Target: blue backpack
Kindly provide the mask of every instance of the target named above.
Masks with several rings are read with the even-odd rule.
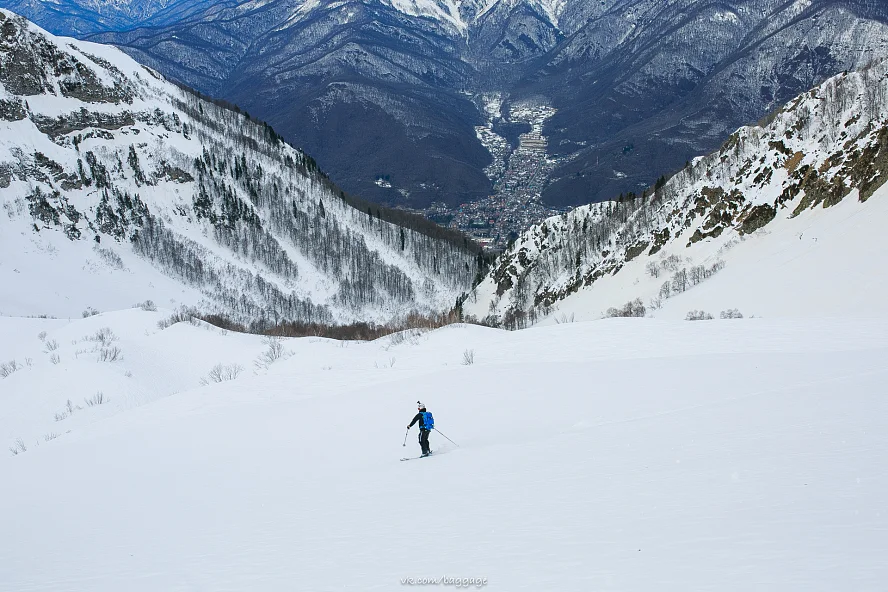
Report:
[[[422,417],[422,429],[428,430],[430,431],[434,429],[434,420],[433,416],[431,412],[426,411],[421,413]]]

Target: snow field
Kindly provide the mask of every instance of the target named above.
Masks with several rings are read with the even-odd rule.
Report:
[[[78,336],[103,325],[115,327],[125,360],[87,368],[107,368],[154,376],[143,386],[151,403],[110,408],[122,395],[111,391],[106,415],[14,457],[0,457],[0,471],[12,486],[0,490],[4,512],[0,590],[395,590],[404,578],[487,578],[486,588],[508,590],[788,590],[879,590],[888,575],[883,559],[888,551],[886,398],[888,321],[873,319],[750,319],[702,323],[641,319],[574,323],[510,333],[465,325],[368,343],[343,343],[312,338],[284,340],[287,355],[264,370],[250,368],[233,381],[198,388],[197,379],[215,361],[250,361],[265,348],[260,339],[181,323],[163,331],[150,328],[161,314],[132,310],[70,322],[0,318],[16,335],[43,330]],[[433,433],[434,457],[402,464],[398,457],[419,454],[415,428],[401,447],[406,427],[421,397],[458,449]],[[34,365],[0,381],[2,416],[26,420],[25,391],[41,374]],[[462,363],[466,350],[474,351],[474,364]]]

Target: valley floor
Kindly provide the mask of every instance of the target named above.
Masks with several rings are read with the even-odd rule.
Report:
[[[357,344],[310,338],[284,340],[284,356],[268,365],[261,339],[183,323],[161,330],[155,325],[165,314],[134,309],[70,322],[0,317],[0,360],[32,361],[0,381],[0,437],[12,447],[19,437],[28,450],[1,456],[0,590],[215,590],[397,590],[412,578],[483,578],[489,590],[709,590],[747,592],[751,590],[883,590],[888,580],[888,474],[884,462],[888,452],[888,321],[881,319],[750,319],[701,322],[625,319],[563,324],[512,333],[462,325]],[[401,463],[399,457],[418,454],[415,427],[401,447],[417,398],[427,403],[439,427],[459,448],[432,433],[433,457]],[[98,363],[95,341],[83,339],[108,326],[124,359]],[[234,381],[198,385],[216,363],[245,368]],[[57,365],[43,351],[52,339],[59,343]],[[85,404],[99,390],[108,398],[101,406]],[[71,398],[73,414],[55,422]]]

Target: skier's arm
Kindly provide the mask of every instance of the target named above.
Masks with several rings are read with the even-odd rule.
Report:
[[[408,431],[416,422],[421,420],[421,413],[417,413],[416,415],[408,426],[407,425]]]

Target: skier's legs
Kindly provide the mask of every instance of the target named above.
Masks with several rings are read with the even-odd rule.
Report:
[[[420,430],[420,442],[423,454],[427,454],[429,452],[430,448],[428,439],[430,431],[428,430]]]

